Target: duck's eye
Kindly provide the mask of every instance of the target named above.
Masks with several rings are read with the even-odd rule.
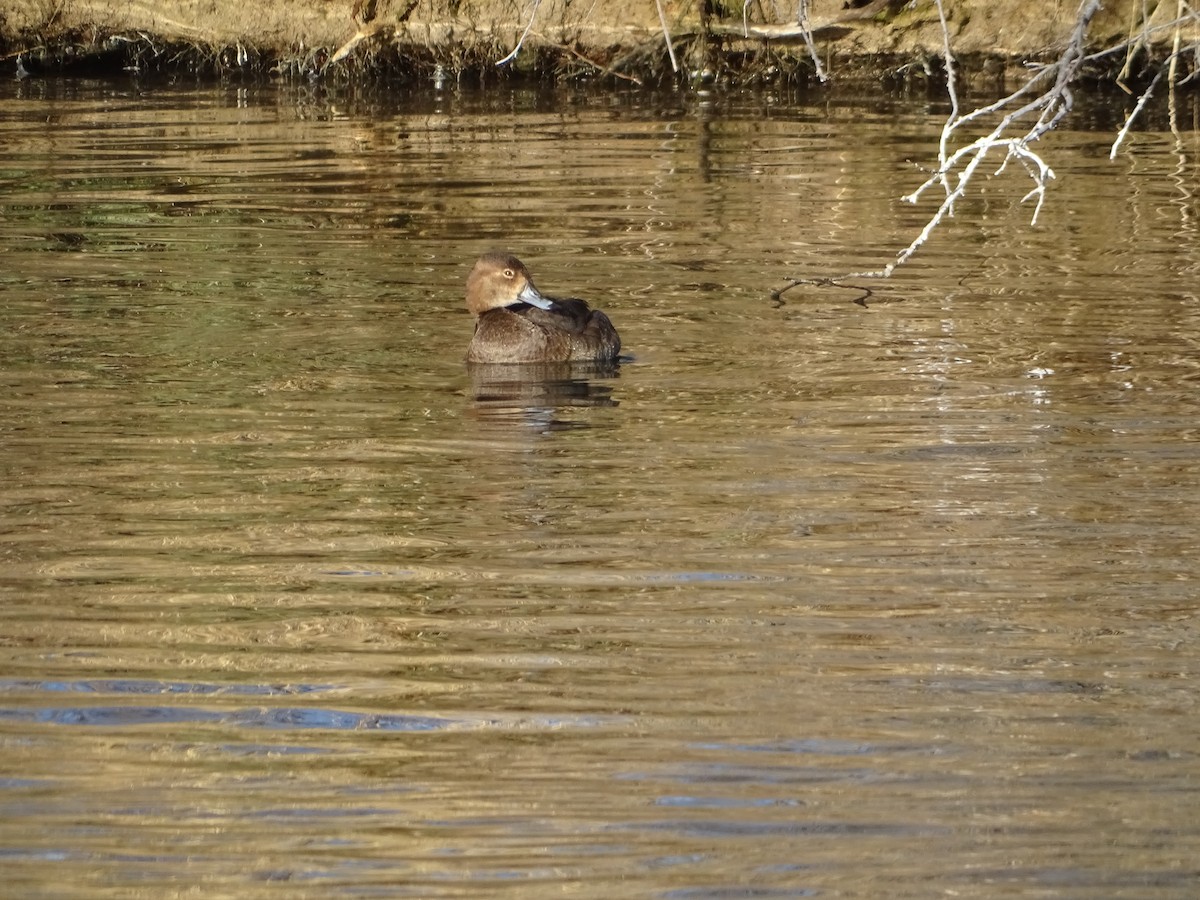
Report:
[[[507,279],[511,279],[515,277],[515,272],[511,268],[507,268],[503,270],[503,276]]]

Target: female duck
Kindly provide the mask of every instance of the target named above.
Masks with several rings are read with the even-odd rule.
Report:
[[[507,253],[493,252],[479,258],[467,279],[466,306],[476,317],[475,331],[467,353],[467,362],[479,363],[612,362],[617,359],[621,347],[619,335],[604,312],[590,309],[587,303],[578,299],[557,299],[544,297],[535,287],[527,269],[519,259]]]

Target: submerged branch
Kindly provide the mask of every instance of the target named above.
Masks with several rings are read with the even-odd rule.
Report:
[[[785,286],[771,292],[771,298],[774,306],[778,308],[786,305],[782,295],[795,288],[804,285],[841,288],[860,291],[859,295],[852,298],[852,302],[865,308],[867,307],[867,300],[875,293],[872,289],[863,285],[854,285],[842,284],[840,278],[816,278],[814,279],[793,279]]]

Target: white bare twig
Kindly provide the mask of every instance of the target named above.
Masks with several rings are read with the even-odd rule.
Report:
[[[1056,127],[1073,107],[1073,87],[1083,66],[1123,52],[1132,55],[1132,48],[1153,46],[1155,38],[1173,31],[1172,50],[1136,103],[1114,141],[1110,156],[1114,156],[1164,76],[1168,81],[1173,129],[1176,87],[1200,76],[1200,39],[1182,46],[1184,26],[1200,27],[1200,9],[1195,0],[1178,0],[1174,20],[1151,26],[1149,8],[1143,8],[1142,29],[1121,44],[1090,54],[1084,54],[1088,29],[1101,4],[1100,0],[1081,0],[1074,28],[1057,61],[1035,68],[1025,84],[992,104],[961,113],[957,82],[957,64],[952,51],[948,24],[942,0],[935,0],[941,26],[950,112],[943,126],[938,146],[938,165],[920,186],[902,199],[914,204],[932,187],[941,186],[945,197],[917,236],[889,263],[879,270],[848,273],[837,277],[793,278],[787,286],[772,293],[773,299],[782,305],[782,294],[800,285],[854,287],[868,292],[856,300],[864,305],[870,289],[843,283],[854,278],[888,278],[920,249],[946,218],[953,216],[956,202],[965,196],[981,165],[990,157],[1004,154],[993,175],[1003,174],[1011,161],[1017,161],[1034,184],[1021,201],[1036,200],[1030,223],[1035,225],[1044,204],[1047,190],[1056,174],[1031,145]],[[957,137],[969,126],[984,122],[994,122],[988,133],[960,143]],[[1178,79],[1179,61],[1193,55],[1192,73]],[[799,0],[798,16],[803,18],[808,0]],[[1014,133],[1018,126],[1025,127],[1022,133]]]
[[[679,69],[673,46],[673,41],[670,32],[664,8],[663,9],[662,0],[656,0],[656,4],[657,10],[667,47],[669,56],[672,66],[672,72],[678,73]]]
[[[1174,28],[1171,52],[1166,62],[1166,68],[1161,67],[1139,98],[1134,108],[1127,117],[1110,148],[1109,159],[1115,159],[1120,146],[1127,136],[1134,122],[1146,106],[1155,88],[1165,73],[1169,86],[1172,114],[1174,118],[1174,98],[1176,85],[1183,83],[1178,80],[1178,63],[1183,53],[1189,51],[1196,54],[1200,60],[1200,43],[1195,43],[1187,48],[1182,47],[1183,25],[1188,22],[1200,25],[1200,12],[1189,7],[1188,0],[1177,0],[1176,18],[1171,22],[1154,29],[1144,27],[1139,36],[1140,41],[1148,42],[1150,35],[1162,28]],[[1189,78],[1196,76],[1194,71]]]
[[[796,23],[814,67],[815,74],[821,83],[825,83],[830,79],[822,64],[809,23],[809,8],[810,0],[798,0],[796,15]],[[744,0],[743,9],[743,25],[742,32],[744,37],[750,37],[749,9],[754,0]],[[775,14],[779,14],[776,7]]]
[[[496,62],[496,66],[501,66],[510,62],[516,58],[526,38],[532,29],[541,0],[533,0],[530,16],[525,28],[518,40],[512,51],[504,57]]]
[[[1109,156],[1110,160],[1115,159],[1119,148],[1128,134],[1134,122],[1152,96],[1153,91],[1164,75],[1161,69],[1152,80],[1150,84],[1143,92],[1134,108],[1127,117],[1111,146]]]
[[[847,274],[844,278],[890,277],[896,268],[908,261],[925,243],[942,222],[953,215],[956,203],[966,194],[981,165],[996,154],[1004,154],[993,175],[1003,174],[1010,161],[1017,160],[1033,182],[1033,187],[1021,200],[1036,200],[1030,223],[1035,225],[1044,204],[1047,188],[1055,173],[1031,145],[1057,126],[1073,107],[1072,86],[1085,59],[1084,49],[1087,30],[1100,5],[1100,0],[1082,0],[1074,29],[1059,59],[1035,72],[1023,87],[992,104],[962,114],[957,91],[956,67],[942,0],[935,0],[942,30],[947,86],[951,109],[940,135],[937,167],[921,185],[902,199],[915,204],[930,187],[941,186],[946,196],[918,235],[888,264],[879,270]],[[1002,115],[988,132],[956,147],[955,140],[964,127],[997,115]],[[1036,114],[1036,120],[1021,133],[1013,134],[1016,127]]]
[[[805,44],[814,67],[815,74],[820,82],[824,83],[828,81],[828,76],[825,72],[820,60],[809,24],[809,0],[798,0],[797,23],[802,31]]]

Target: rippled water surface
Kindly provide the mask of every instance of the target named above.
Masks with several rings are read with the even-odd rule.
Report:
[[[941,101],[745,95],[707,98],[593,91],[390,92],[345,97],[302,86],[179,89],[110,82],[0,84],[0,844],[6,892],[23,897],[862,897],[1194,898],[1200,880],[1199,763],[1200,239],[1196,131],[1154,126],[1107,159],[1118,110],[1094,109],[1041,146],[1058,175],[1039,224],[1030,228],[1020,172],[990,180],[918,257],[859,306],[856,290],[803,286],[770,300],[789,280],[882,266],[918,231],[933,207],[900,203],[934,156]],[[467,371],[462,283],[475,255],[498,245],[522,255],[544,292],[588,296],[619,324],[628,355],[615,372]]]

